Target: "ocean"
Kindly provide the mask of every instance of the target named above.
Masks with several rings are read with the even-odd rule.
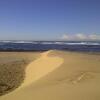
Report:
[[[92,41],[17,41],[19,40],[15,41],[16,40],[12,41],[6,41],[8,40],[4,41],[5,40],[1,41],[0,42],[0,51],[41,51],[52,50],[50,49],[54,50],[58,50],[71,51],[75,51],[90,52],[100,52],[100,41],[94,41],[96,42]]]

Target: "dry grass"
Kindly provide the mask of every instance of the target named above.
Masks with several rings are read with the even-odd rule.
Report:
[[[0,95],[3,95],[14,90],[15,89],[20,86],[24,79],[25,73],[25,69],[28,64],[35,59],[37,54],[31,53],[25,53],[21,52],[23,53],[13,52],[9,52],[3,53],[5,52],[0,52]],[[29,57],[32,56],[34,57]]]

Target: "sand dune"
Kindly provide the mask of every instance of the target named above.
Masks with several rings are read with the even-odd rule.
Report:
[[[36,60],[29,64],[26,69],[26,77],[24,82],[21,87],[12,92],[8,94],[1,97],[0,96],[0,100],[100,100],[100,57],[99,55],[87,54],[70,52],[54,51],[47,51],[49,52],[42,53],[40,57]]]
[[[50,72],[51,72],[58,67],[63,63],[63,59],[59,57],[49,57],[48,54],[53,51],[48,51],[46,52],[41,54],[41,57],[35,61],[34,61],[30,64],[27,66],[26,71],[26,75],[25,80],[22,86],[22,87],[25,86],[29,85],[33,82],[44,76]]]

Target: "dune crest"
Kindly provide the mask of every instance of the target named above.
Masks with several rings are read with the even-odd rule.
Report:
[[[30,85],[31,83],[46,75],[50,72],[51,72],[61,65],[63,62],[63,58],[59,57],[55,56],[57,57],[49,57],[48,54],[53,51],[51,50],[46,52],[45,52],[41,54],[41,57],[29,64],[26,69],[26,77],[24,81],[24,82],[21,87],[24,86]]]

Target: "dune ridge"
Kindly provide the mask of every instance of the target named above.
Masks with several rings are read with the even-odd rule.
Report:
[[[21,87],[23,87],[29,85],[33,82],[44,76],[50,72],[51,72],[61,65],[63,62],[63,58],[59,57],[51,57],[47,56],[51,53],[49,52],[52,52],[52,50],[50,50],[46,52],[41,54],[40,58],[39,58],[28,65],[26,69],[26,76],[24,82]]]
[[[23,88],[24,88],[33,83],[37,80],[39,80],[39,78],[43,77],[49,73],[50,72],[51,72],[61,65],[64,61],[63,58],[56,56],[50,57],[49,54],[54,50],[51,50],[47,51],[43,53],[41,53],[40,57],[34,61],[29,64],[26,68],[25,73],[25,78],[23,82],[20,87],[17,88],[17,89],[10,93],[11,95],[15,93]],[[10,95],[8,94],[7,94],[8,96]]]

